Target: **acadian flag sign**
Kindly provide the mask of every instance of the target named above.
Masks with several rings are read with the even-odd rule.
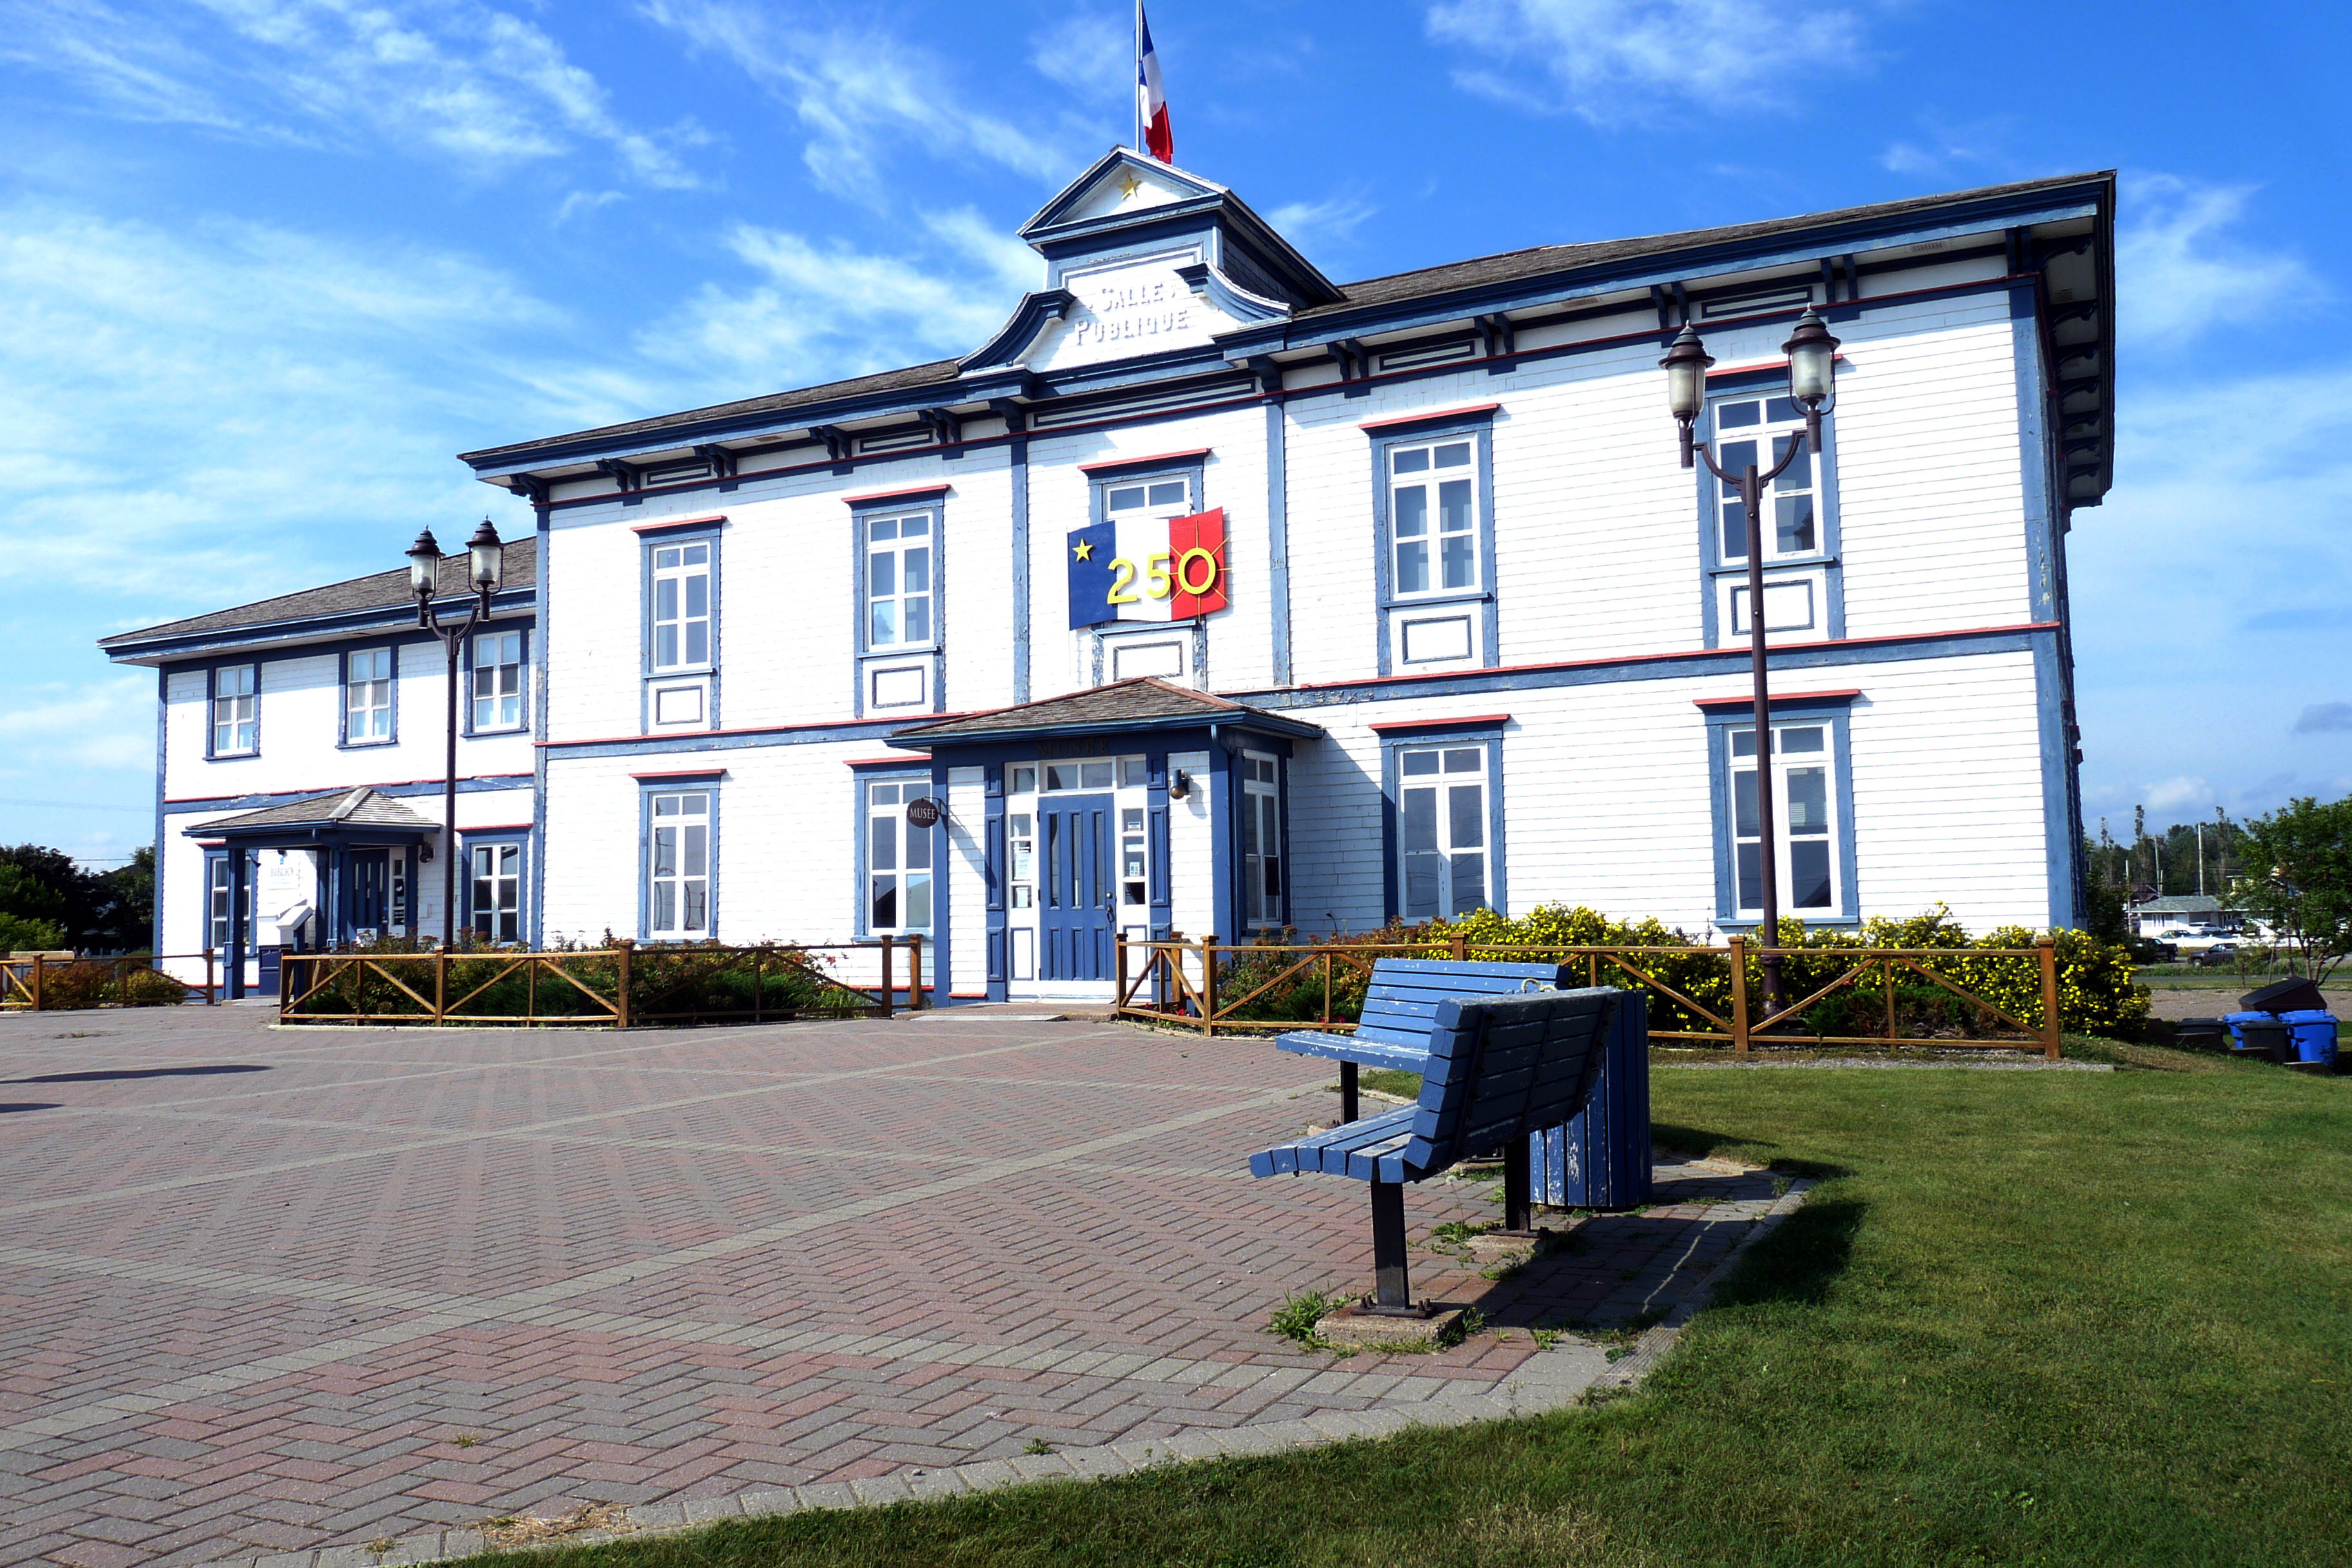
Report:
[[[1221,508],[1196,514],[1171,518],[1138,517],[1101,522],[1071,531],[1067,536],[1069,626],[1077,628],[1114,622],[1161,622],[1189,619],[1228,608],[1225,514]]]

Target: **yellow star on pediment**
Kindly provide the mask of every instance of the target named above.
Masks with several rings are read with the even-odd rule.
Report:
[[[1117,184],[1123,200],[1132,200],[1143,187],[1143,184],[1133,173],[1129,173]]]
[[[1095,545],[1092,541],[1082,541],[1075,546],[1075,559],[1083,563],[1089,560]]]

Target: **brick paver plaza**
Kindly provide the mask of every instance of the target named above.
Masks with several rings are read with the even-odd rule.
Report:
[[[1772,1194],[1768,1178],[1694,1165],[1662,1169],[1661,1207],[1589,1221],[1574,1246],[1498,1283],[1416,1246],[1416,1291],[1480,1305],[1490,1329],[1437,1354],[1310,1354],[1264,1331],[1286,1291],[1367,1285],[1370,1239],[1362,1184],[1328,1178],[1251,1181],[1246,1154],[1336,1115],[1330,1068],[1248,1040],[1202,1040],[1108,1025],[953,1016],[662,1033],[272,1029],[263,1007],[0,1016],[0,1563],[197,1563],[364,1543],[594,1500],[671,1504],[1015,1456],[1034,1439],[1073,1448],[1343,1412],[1409,1407],[1493,1388],[1538,1352],[1528,1328],[1628,1318],[1671,1304],[1729,1251]],[[1428,1183],[1407,1194],[1416,1243],[1439,1221],[1496,1214],[1480,1179]]]

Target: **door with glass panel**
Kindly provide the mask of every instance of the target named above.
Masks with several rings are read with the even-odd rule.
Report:
[[[389,925],[390,866],[388,850],[381,848],[351,850],[349,856],[352,892],[346,935],[355,939],[383,935]]]
[[[1487,905],[1490,879],[1486,753],[1484,744],[1404,750],[1399,757],[1400,909],[1407,921],[1454,917]]]
[[[1242,881],[1241,898],[1242,920],[1252,930],[1283,926],[1283,847],[1277,787],[1278,763],[1273,756],[1248,753],[1236,760],[1234,773],[1240,784]]]
[[[1843,902],[1834,847],[1836,790],[1828,725],[1815,723],[1772,726],[1771,775],[1778,841],[1775,869],[1780,908],[1784,913],[1819,917],[1842,912]],[[1762,863],[1755,733],[1751,727],[1730,733],[1729,763],[1737,913],[1761,918]]]
[[[1114,857],[1116,763],[1105,761],[1045,764],[1045,792],[1039,796],[1039,977],[1040,981],[1110,982],[1113,974],[1118,863]]]

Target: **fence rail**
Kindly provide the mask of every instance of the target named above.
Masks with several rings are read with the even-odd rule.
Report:
[[[885,938],[870,942],[614,948],[559,952],[345,952],[285,955],[281,960],[279,1019],[289,1025],[354,1024],[445,1026],[507,1025],[612,1027],[743,1021],[757,1023],[803,1017],[891,1017],[902,988],[912,1009],[923,1006],[923,944],[919,938]],[[871,980],[844,975],[844,967],[864,968],[859,954],[873,954],[877,963]]]
[[[46,953],[0,958],[0,1011],[58,1011],[115,1006],[172,1005],[195,999],[213,1005],[219,997],[212,953],[137,957],[89,958],[55,956]],[[201,957],[206,969],[204,983],[180,979],[157,966],[184,959],[191,963]]]
[[[1645,990],[1665,1002],[1670,1027],[1652,1027],[1652,1041],[1728,1045],[1735,1054],[1748,1055],[1758,1044],[2004,1049],[2038,1045],[2048,1060],[2060,1058],[2063,1022],[2054,942],[2016,949],[1762,948],[1737,936],[1721,946],[1563,946],[1471,944],[1465,936],[1423,943],[1221,944],[1213,934],[1194,942],[1116,942],[1116,1016],[1194,1027],[1203,1033],[1305,1029],[1350,1032],[1375,961],[1381,956],[1581,963],[1588,984],[1618,984]],[[1769,952],[1797,976],[1798,999],[1769,1007],[1760,992],[1760,963]],[[1993,974],[2008,992],[2031,991],[2032,1004],[1980,994],[1943,971],[1951,966]],[[1923,1020],[1945,1026],[1935,1035],[1904,1032]]]

